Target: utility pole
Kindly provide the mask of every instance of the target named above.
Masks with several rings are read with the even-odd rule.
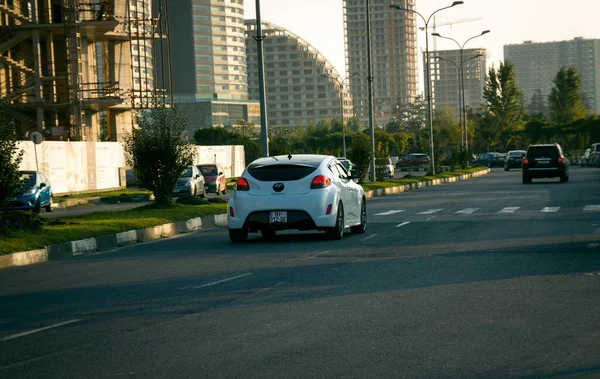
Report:
[[[368,96],[369,118],[370,146],[371,153],[370,172],[370,181],[375,183],[376,179],[375,148],[374,124],[373,105],[373,80],[372,65],[371,42],[370,19],[370,4],[369,0],[366,0],[366,18],[367,40],[367,50],[368,72],[367,76],[368,82]]]
[[[256,27],[257,35],[252,37],[257,41],[258,65],[259,74],[258,72],[259,83],[260,101],[261,123],[261,151],[262,157],[269,157],[268,138],[268,128],[267,105],[264,72],[264,59],[262,43],[265,37],[262,34],[262,30],[260,8],[260,0],[256,0]]]

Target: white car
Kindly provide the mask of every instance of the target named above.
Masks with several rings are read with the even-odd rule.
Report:
[[[351,179],[358,178],[359,172],[348,173],[339,160],[332,156],[318,155],[289,155],[260,158],[251,163],[237,180],[236,189],[230,196],[228,204],[228,228],[231,241],[235,243],[246,241],[249,232],[260,232],[266,238],[273,237],[277,231],[288,229],[325,231],[331,239],[342,239],[345,228],[349,227],[353,233],[365,233],[367,223],[366,200],[363,188]]]

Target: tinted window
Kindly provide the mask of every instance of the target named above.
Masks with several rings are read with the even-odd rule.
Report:
[[[33,173],[25,173],[21,175],[21,177],[23,185],[23,189],[28,189],[33,188],[36,184],[36,175]]]
[[[248,168],[248,171],[251,176],[261,181],[292,181],[302,179],[315,171],[317,167],[306,165],[282,164],[276,164],[272,165],[257,165]]]
[[[557,147],[553,146],[536,146],[528,148],[527,157],[530,158],[536,158],[540,157],[553,158],[559,158],[559,151]]]
[[[509,152],[509,156],[515,156],[519,157],[523,155],[526,152],[522,152],[518,151],[519,152]]]
[[[216,176],[218,175],[217,166],[213,165],[200,165],[202,166],[197,166],[203,175],[204,176]]]
[[[192,168],[190,167],[188,167],[181,176],[182,177],[188,177],[186,178],[192,177]]]

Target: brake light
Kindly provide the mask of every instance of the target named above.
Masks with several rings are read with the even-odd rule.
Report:
[[[324,188],[328,187],[331,183],[331,179],[328,177],[322,175],[318,175],[312,180],[310,188],[313,189]]]
[[[230,217],[235,217],[234,209],[231,207],[229,207],[229,211]]]
[[[236,190],[241,191],[248,191],[249,189],[249,184],[247,180],[245,178],[241,177],[237,179],[236,184]]]
[[[527,158],[523,158],[522,163],[527,164],[528,164],[528,159]]]
[[[559,157],[558,160],[559,163],[562,162],[566,161],[565,160],[565,158]]]

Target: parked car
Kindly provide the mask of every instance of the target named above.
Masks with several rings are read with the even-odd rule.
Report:
[[[526,151],[524,150],[514,150],[508,152],[506,158],[505,157],[504,167],[505,171],[509,171],[512,168],[521,168],[522,166],[522,160],[526,153]]]
[[[498,167],[503,167],[504,165],[505,159],[504,155],[498,152],[490,152],[481,154],[471,163],[476,166]]]
[[[589,161],[591,149],[589,148],[587,149],[586,149],[584,154],[581,158],[581,167],[585,167],[585,166],[589,165]]]
[[[179,178],[174,191],[174,195],[185,196],[199,196],[204,199],[206,193],[205,190],[205,182],[204,178],[196,166],[188,166]]]
[[[387,160],[384,159],[385,163],[383,165],[376,167],[383,172],[384,176],[390,178],[394,178],[395,172],[395,167],[393,163],[391,158],[387,158]]]
[[[565,156],[560,145],[556,143],[551,144],[542,144],[530,145],[527,151],[526,155],[523,159],[522,170],[522,179],[523,183],[531,183],[533,178],[552,178],[559,177],[561,182],[567,182],[569,178],[569,161]]]
[[[403,167],[407,167],[425,165],[430,165],[430,158],[427,154],[417,153],[412,153],[404,156],[395,164],[397,168]]]
[[[342,239],[345,228],[349,227],[353,233],[364,233],[367,225],[366,198],[362,187],[351,180],[360,177],[360,172],[356,171],[349,174],[339,160],[332,156],[318,155],[289,155],[260,158],[250,163],[236,182],[236,191],[231,194],[228,203],[228,221],[229,235],[232,242],[237,243],[245,241],[249,233],[260,232],[266,238],[273,237],[277,231],[288,229],[325,231],[331,239]]]
[[[21,189],[17,195],[8,202],[8,208],[14,210],[30,210],[36,213],[40,213],[42,207],[48,212],[52,212],[52,189],[50,181],[44,173],[37,171],[20,171],[21,178],[23,182]]]
[[[210,193],[214,193],[218,195],[219,193],[226,194],[227,188],[226,183],[227,179],[224,173],[223,167],[219,164],[201,164],[196,166],[204,177],[205,181],[206,190]]]
[[[600,167],[600,143],[595,143],[591,145],[590,150],[589,162],[588,165],[591,166],[596,167]]]

